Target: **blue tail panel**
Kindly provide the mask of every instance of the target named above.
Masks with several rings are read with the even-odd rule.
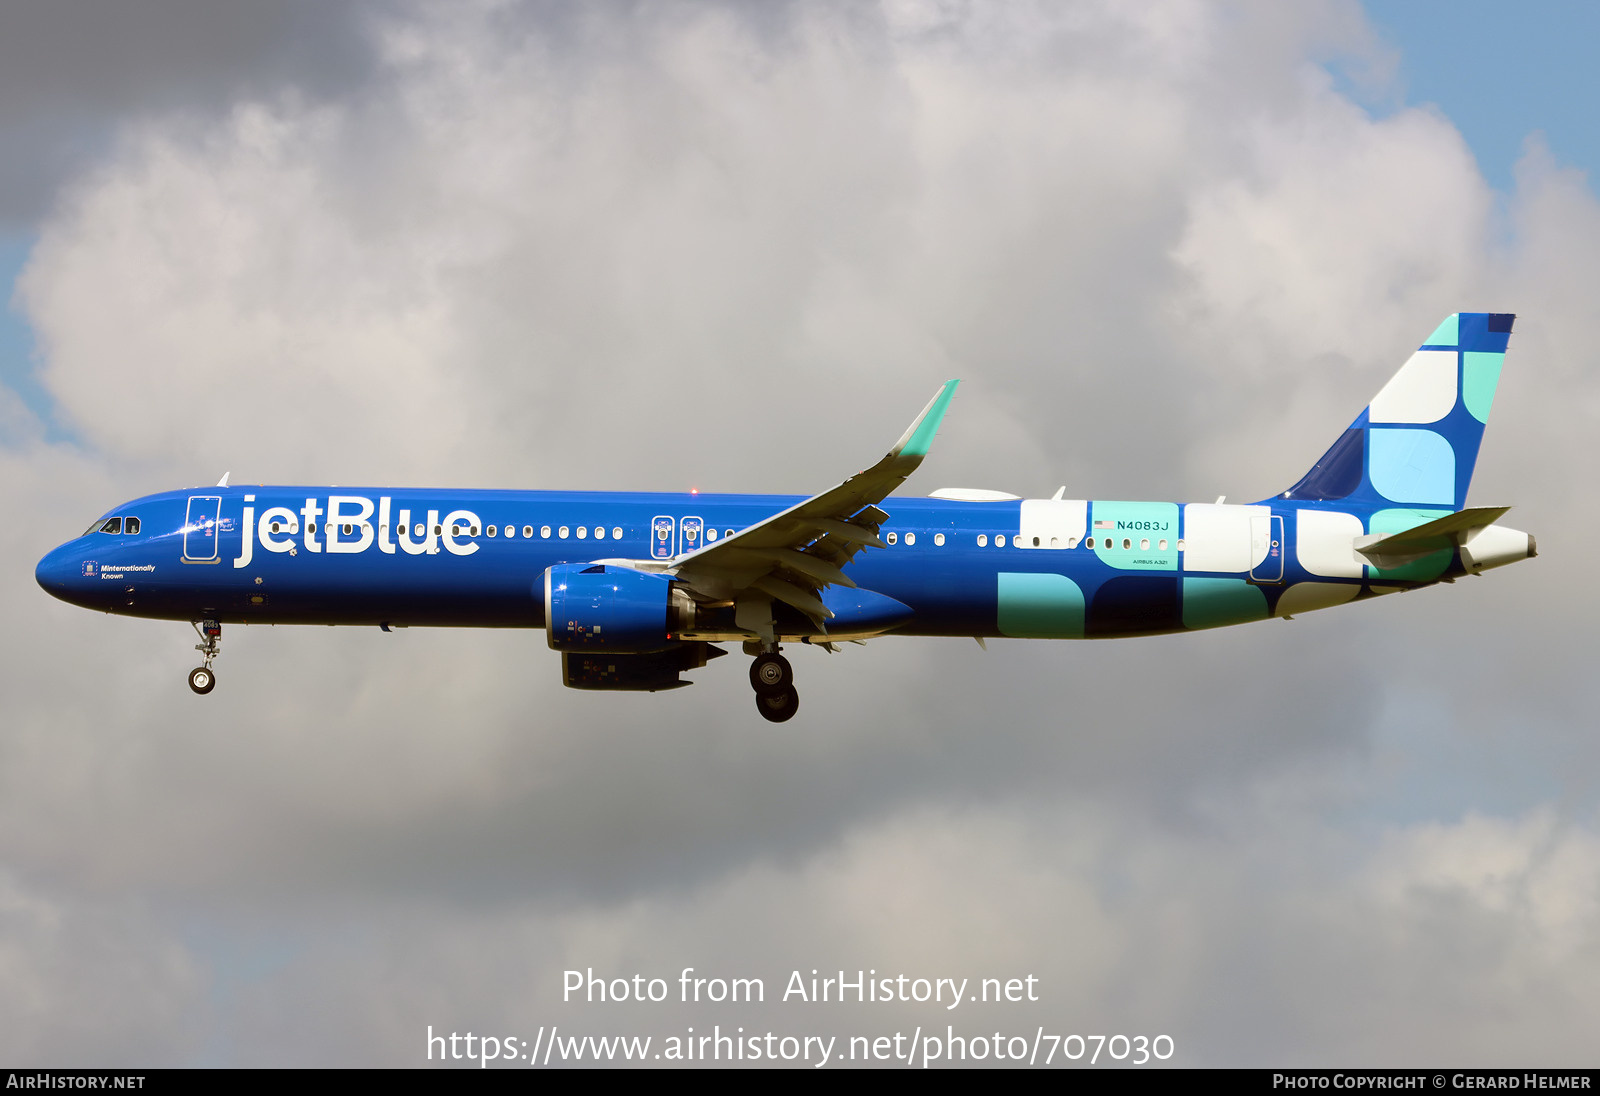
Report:
[[[1295,501],[1339,502],[1359,507],[1430,506],[1463,509],[1513,323],[1512,314],[1459,313],[1444,320],[1309,472],[1279,498]]]

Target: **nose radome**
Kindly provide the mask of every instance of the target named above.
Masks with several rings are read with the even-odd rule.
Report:
[[[35,575],[38,585],[53,596],[67,600],[84,565],[80,559],[81,553],[76,551],[73,544],[65,544],[46,554],[37,565]]]

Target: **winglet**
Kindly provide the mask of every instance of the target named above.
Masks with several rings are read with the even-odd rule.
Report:
[[[229,486],[229,477],[231,473],[225,472],[216,486],[220,488],[224,488]]]
[[[906,456],[920,461],[927,453],[959,383],[957,378],[946,382],[889,453],[890,457]]]

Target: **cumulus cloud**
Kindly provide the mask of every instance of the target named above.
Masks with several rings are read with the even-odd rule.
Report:
[[[28,581],[34,559],[119,499],[232,473],[235,481],[815,492],[875,458],[946,376],[966,383],[915,489],[955,484],[1106,497],[1263,497],[1297,478],[1444,313],[1470,307],[1522,311],[1475,499],[1522,502],[1542,546],[1580,543],[1593,518],[1564,512],[1581,483],[1597,393],[1584,365],[1598,210],[1587,183],[1532,146],[1511,197],[1491,194],[1447,117],[1403,107],[1376,118],[1336,90],[1322,63],[1378,74],[1392,63],[1348,4],[1260,10],[1176,2],[1127,5],[471,6],[374,8],[362,23],[363,79],[249,86],[206,110],[141,111],[56,197],[16,292],[40,345],[39,381],[72,439],[54,442],[8,394],[0,484],[15,521],[0,531],[13,643],[0,677],[8,702],[0,854],[27,909],[19,940],[53,922],[55,955],[135,952],[171,1007],[81,1029],[48,1022],[99,988],[42,964],[24,972],[44,995],[15,1057],[66,1062],[149,1052],[151,1060],[399,1064],[422,1060],[425,1026],[514,1032],[557,1022],[662,1033],[704,1023],[798,1024],[789,1009],[569,1008],[558,1001],[561,972],[574,966],[669,975],[686,966],[783,981],[791,967],[1040,978],[1046,997],[1005,1014],[1020,1026],[1172,1034],[1188,1064],[1572,1060],[1592,1029],[1596,832],[1582,645],[1593,599],[1547,558],[1486,579],[1249,629],[1108,644],[893,640],[799,661],[804,710],[780,732],[757,722],[731,658],[670,697],[568,693],[541,635],[229,628],[216,693],[198,702],[179,683],[191,641],[183,625],[93,618],[47,600]],[[932,1022],[917,1007],[848,1011],[839,1033]],[[92,913],[105,901],[138,911],[124,939]]]

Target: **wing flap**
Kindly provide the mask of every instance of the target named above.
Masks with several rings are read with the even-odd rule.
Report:
[[[734,550],[740,554],[750,556],[755,563],[776,564],[779,568],[797,573],[813,583],[822,585],[837,584],[853,588],[857,584],[831,562],[807,552],[786,548],[739,547]]]

